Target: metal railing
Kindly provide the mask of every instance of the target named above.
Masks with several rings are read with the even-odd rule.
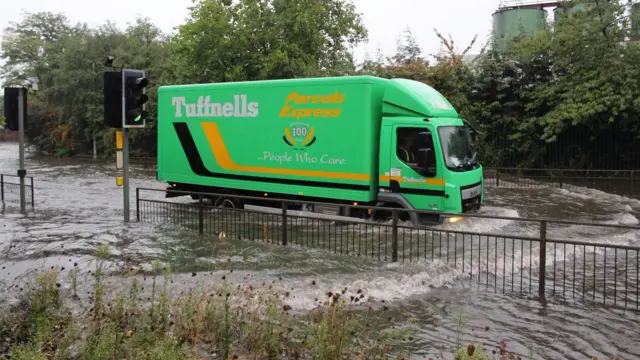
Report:
[[[98,164],[102,165],[113,164],[115,167],[116,159],[116,155],[105,156],[101,155],[95,158],[89,154],[77,154],[67,158],[70,161],[76,161],[84,163],[93,164]],[[129,161],[130,165],[140,166],[144,168],[155,168],[157,164],[157,161],[155,157],[134,156],[130,156]],[[64,159],[66,158],[60,157],[48,155],[43,155],[48,158]]]
[[[177,191],[173,191],[196,198],[191,202],[170,201],[164,197],[165,190],[136,188],[136,220],[147,223],[171,223],[200,233],[233,239],[258,241],[286,246],[322,249],[339,255],[370,257],[381,261],[404,262],[436,262],[450,268],[457,277],[504,292],[537,295],[541,300],[550,295],[565,300],[578,298],[640,311],[640,246],[592,243],[574,239],[561,239],[578,232],[577,227],[593,227],[588,233],[602,233],[603,237],[636,238],[640,227],[630,226],[492,216],[468,215],[459,223],[423,228],[411,227],[399,219],[407,210],[357,206],[351,208],[392,211],[389,222],[376,222],[353,218],[329,218],[324,215],[293,210],[299,203],[283,200],[280,208],[271,209],[214,207],[208,204],[207,198],[219,196],[234,201],[269,201],[264,198]],[[469,231],[456,227],[471,219],[524,223],[510,232],[501,234]],[[308,202],[315,206],[327,204]],[[144,196],[152,193],[156,198]]]
[[[20,177],[16,175],[0,174],[0,202],[4,203],[20,203]],[[28,203],[29,201],[33,209],[35,205],[34,194],[34,179],[30,176],[25,176],[25,198]]]
[[[621,195],[640,196],[640,170],[582,170],[578,169],[536,168],[492,167],[483,167],[487,187],[495,187],[521,189],[544,188],[570,188],[574,186],[590,187]],[[94,159],[92,155],[80,154],[72,156],[72,159],[93,164],[115,164],[115,156],[99,157]],[[146,169],[155,169],[157,165],[157,157],[146,157],[130,156],[130,165],[140,166]]]
[[[525,189],[554,188],[561,189],[570,189],[578,187],[587,187],[615,194],[636,197],[640,197],[640,170],[587,170],[565,169],[535,169],[513,168],[483,168],[486,187]]]

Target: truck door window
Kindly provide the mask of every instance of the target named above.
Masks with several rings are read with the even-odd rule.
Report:
[[[402,127],[396,129],[396,150],[397,158],[415,171],[424,176],[434,176],[436,163],[432,136],[428,129],[413,127]]]

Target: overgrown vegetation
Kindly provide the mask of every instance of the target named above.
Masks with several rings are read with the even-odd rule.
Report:
[[[354,6],[347,0],[300,1],[280,0],[242,0],[238,1],[198,0],[193,4],[188,20],[173,34],[164,34],[147,19],[140,19],[122,31],[109,22],[95,29],[83,24],[71,25],[63,15],[44,12],[26,15],[22,21],[12,24],[6,29],[1,56],[6,61],[2,74],[7,84],[24,83],[29,76],[39,79],[40,92],[30,95],[28,137],[40,150],[61,155],[91,152],[95,143],[98,153],[109,154],[114,147],[113,132],[102,127],[102,64],[106,55],[115,55],[117,65],[145,69],[150,77],[150,113],[156,114],[155,87],[166,84],[193,83],[362,74],[409,78],[429,83],[450,99],[463,116],[485,134],[478,142],[482,163],[493,166],[552,167],[588,169],[631,169],[640,167],[640,149],[635,145],[640,137],[640,43],[629,39],[631,28],[627,0],[599,1],[553,24],[533,37],[521,39],[500,52],[490,45],[470,62],[469,46],[459,53],[453,40],[436,32],[445,50],[428,61],[409,31],[401,38],[396,53],[355,64],[348,49],[367,40],[367,32]],[[132,148],[137,155],[156,155],[155,122],[151,119],[149,128],[133,132]]]
[[[218,284],[201,284],[179,294],[172,294],[173,279],[169,269],[153,263],[151,292],[143,295],[143,287],[137,276],[131,276],[131,286],[112,296],[106,296],[104,263],[109,257],[109,249],[104,245],[95,252],[98,262],[93,274],[93,288],[88,306],[79,310],[75,285],[66,289],[56,267],[40,273],[33,284],[24,289],[22,301],[13,309],[0,314],[0,357],[14,360],[67,359],[226,359],[315,359],[319,360],[352,359],[410,359],[415,329],[410,324],[401,328],[382,328],[389,314],[369,307],[356,312],[349,309],[357,300],[344,298],[345,290],[327,294],[325,299],[319,299],[319,307],[309,313],[295,314],[271,288],[270,284],[263,283],[261,287],[244,284],[233,284],[224,275]],[[512,355],[502,346],[491,358],[479,343],[457,348],[456,359],[501,359]],[[71,271],[73,280],[76,272]]]

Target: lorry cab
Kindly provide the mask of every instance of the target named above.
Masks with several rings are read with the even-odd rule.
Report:
[[[400,79],[393,79],[385,91],[380,138],[380,168],[378,205],[431,212],[429,214],[407,213],[405,220],[411,220],[414,225],[426,225],[457,221],[461,217],[444,215],[440,213],[452,213],[461,214],[478,210],[483,202],[484,193],[483,170],[477,160],[470,129],[458,115],[455,109],[443,96],[430,86],[415,81]]]

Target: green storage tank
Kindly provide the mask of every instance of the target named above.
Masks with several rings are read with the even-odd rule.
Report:
[[[559,5],[561,6],[556,7],[553,12],[554,16],[554,23],[555,23],[564,18],[565,16],[566,18],[567,10],[566,6]]]
[[[523,36],[534,36],[537,32],[545,30],[546,25],[546,20],[547,14],[546,10],[539,8],[532,9],[528,8],[517,9],[517,8],[498,9],[493,15],[493,36],[494,44],[500,49],[504,49],[509,40]]]
[[[634,3],[631,8],[631,39],[636,41],[640,41],[640,3]]]
[[[559,21],[563,19],[564,17],[569,16],[577,12],[588,10],[596,5],[595,3],[591,2],[586,2],[582,3],[579,3],[572,6],[565,5],[561,5],[554,9],[554,23]]]

